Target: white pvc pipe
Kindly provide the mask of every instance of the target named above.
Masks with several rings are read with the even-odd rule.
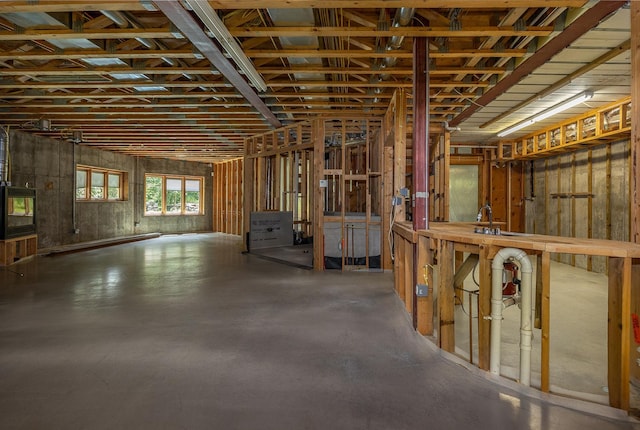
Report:
[[[520,383],[530,386],[530,365],[531,361],[533,304],[532,295],[532,264],[524,251],[514,248],[503,248],[497,253],[492,262],[491,306],[490,355],[490,373],[500,375],[501,329],[503,304],[502,295],[502,287],[504,266],[504,261],[510,258],[517,260],[522,273],[521,286],[521,312],[520,335]]]

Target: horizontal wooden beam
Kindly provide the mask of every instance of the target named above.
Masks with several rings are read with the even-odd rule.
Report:
[[[139,11],[146,10],[142,1],[119,1],[115,0],[111,1],[80,1],[76,0],[58,1],[36,1],[28,0],[26,1],[6,1],[0,2],[0,13],[25,12],[66,12],[82,10],[83,11],[98,11],[102,10],[113,11]]]
[[[162,39],[183,38],[182,34],[176,29],[168,27],[160,28],[133,28],[101,29],[81,31],[76,31],[72,29],[25,29],[18,31],[0,31],[0,41],[22,41],[45,40],[82,39],[131,39],[140,38],[153,39],[157,38]]]
[[[249,58],[385,58],[389,57],[394,58],[413,58],[413,52],[404,50],[397,50],[378,52],[371,50],[331,50],[309,49],[284,49],[282,50],[246,50],[245,53]],[[459,49],[461,50],[437,51],[430,51],[429,56],[431,58],[492,57],[498,58],[505,57],[521,57],[527,54],[527,50],[523,49],[506,49],[502,50],[480,49]]]
[[[395,36],[436,38],[437,37],[457,38],[462,37],[516,37],[520,36],[543,37],[549,36],[553,32],[553,27],[532,27],[524,29],[517,29],[513,27],[470,27],[457,30],[446,27],[394,27],[384,30],[375,28],[357,27],[238,27],[229,29],[230,33],[236,37],[297,37],[302,36],[325,37],[391,37]]]
[[[256,9],[279,8],[337,8],[341,9],[358,8],[363,9],[409,7],[441,9],[457,8],[470,9],[498,9],[524,7],[582,7],[587,0],[428,0],[374,0],[364,1],[342,0],[209,0],[210,5],[216,9]],[[103,1],[95,2],[84,0],[50,1],[41,1],[23,0],[21,1],[6,1],[0,2],[0,13],[21,12],[66,12],[80,10],[92,11],[105,10],[124,10],[137,11],[154,8],[152,2],[146,1]]]
[[[28,68],[0,69],[0,76],[67,76],[71,75],[78,76],[102,76],[114,74],[174,75],[221,75],[218,71],[208,67],[137,67],[121,67],[63,68],[58,67],[40,68]],[[297,73],[340,74],[352,75],[357,74],[369,75],[374,74],[399,75],[411,75],[413,72],[411,67],[401,68],[387,68],[383,70],[371,68],[354,67],[350,68],[311,67],[267,68],[258,68],[259,72],[265,75],[277,75]],[[462,67],[458,68],[446,68],[429,70],[431,75],[487,74],[501,74],[506,73],[506,67]]]
[[[66,49],[52,51],[36,50],[25,52],[8,51],[0,52],[0,61],[18,60],[27,61],[46,61],[66,59],[71,60],[80,60],[102,58],[132,59],[136,60],[155,59],[169,58],[174,59],[199,57],[198,52],[191,49],[145,50],[125,50],[107,51],[99,49],[88,49],[84,50],[74,49]]]
[[[116,99],[120,100],[149,101],[153,99],[201,99],[206,100],[214,98],[223,99],[237,99],[243,97],[237,93],[223,92],[219,91],[213,92],[195,92],[180,91],[170,92],[166,91],[137,93],[125,93],[121,91],[86,92],[66,92],[50,93],[38,90],[32,91],[27,90],[19,92],[0,93],[0,99],[22,99],[27,100],[32,99],[71,100],[75,99],[82,100],[111,100]],[[345,93],[323,92],[300,92],[280,91],[264,93],[260,96],[266,99],[273,98],[284,99],[293,98],[298,99],[302,98],[309,99],[371,99],[378,98],[385,99],[393,97],[391,93],[365,94],[353,92]],[[462,97],[457,94],[451,93],[447,98]],[[431,97],[445,98],[445,95],[438,94]]]

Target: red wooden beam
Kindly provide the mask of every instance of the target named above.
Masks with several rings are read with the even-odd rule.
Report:
[[[429,81],[428,58],[428,39],[423,37],[414,39],[414,67],[413,72],[414,82],[413,95],[414,116],[413,139],[413,183],[415,202],[413,210],[413,226],[414,230],[428,229],[428,188],[429,168],[428,164],[429,156],[428,138],[429,126]]]

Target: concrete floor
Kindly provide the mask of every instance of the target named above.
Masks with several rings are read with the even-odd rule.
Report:
[[[240,253],[240,239],[223,234],[172,236],[55,257],[41,257],[0,271],[0,429],[483,429],[615,429],[640,428],[636,421],[603,406],[552,398],[465,366],[462,360],[448,359],[412,329],[409,320],[392,288],[392,274],[370,273],[311,272]]]

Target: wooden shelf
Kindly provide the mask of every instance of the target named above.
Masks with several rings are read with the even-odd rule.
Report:
[[[0,241],[0,266],[7,266],[28,257],[36,255],[37,251],[37,235],[31,235]]]

